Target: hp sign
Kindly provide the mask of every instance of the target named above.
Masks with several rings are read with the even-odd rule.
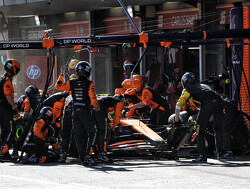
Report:
[[[31,65],[27,70],[27,72],[26,72],[28,77],[31,79],[35,79],[39,78],[39,77],[41,73],[41,71],[39,67],[35,65]]]

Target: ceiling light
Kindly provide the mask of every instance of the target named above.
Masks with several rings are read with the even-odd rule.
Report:
[[[35,21],[37,26],[40,26],[40,20],[38,15],[35,15]]]
[[[127,11],[131,17],[132,19],[134,15],[133,13],[133,9],[132,6],[128,5],[130,6],[127,6]]]

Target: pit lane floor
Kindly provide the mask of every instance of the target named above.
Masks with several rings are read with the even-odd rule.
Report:
[[[0,163],[0,189],[10,188],[41,189],[39,188],[60,189],[66,188],[73,189],[79,188],[102,189],[118,188],[121,189],[129,189],[168,188],[180,189],[191,188],[238,188],[250,188],[250,155],[238,156],[231,160],[223,161],[209,158],[208,163],[198,164],[191,163],[191,159],[182,157],[178,160],[165,160],[167,159],[154,160],[151,156],[141,155],[137,156],[133,155],[121,156],[113,156],[114,162],[109,164],[100,164],[90,167],[85,167],[81,165],[79,160],[74,158],[68,158],[67,163],[63,164],[54,163],[40,164],[22,165],[10,162]]]

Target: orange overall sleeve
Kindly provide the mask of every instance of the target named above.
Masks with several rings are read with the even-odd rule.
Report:
[[[31,106],[30,102],[28,98],[25,98],[24,103],[23,101],[24,107],[24,111],[26,112],[30,112],[31,108]]]
[[[7,79],[3,86],[3,89],[5,96],[10,95],[14,98],[14,91],[12,81],[9,79]]]
[[[66,83],[63,83],[64,76],[62,75],[60,75],[56,83],[55,88],[60,91],[69,91],[70,89],[70,84],[68,80]]]
[[[60,127],[61,126],[59,122],[58,121],[58,117],[59,119],[61,115],[64,107],[64,101],[63,103],[64,98],[59,101],[56,101],[53,106],[53,122],[58,126],[56,127]]]
[[[90,98],[91,103],[95,108],[99,108],[98,102],[96,96],[95,87],[94,86],[94,82],[92,81],[90,85],[88,93]]]
[[[131,108],[127,111],[126,116],[126,118],[128,118],[132,116],[133,116],[134,112],[135,112],[135,108]],[[133,104],[134,103],[129,103],[129,106],[132,106]]]
[[[44,141],[46,140],[46,136],[48,131],[47,132],[47,128],[44,132],[42,132],[42,128],[46,125],[45,124],[44,120],[40,119],[36,121],[34,126],[33,129],[34,134],[39,138]]]
[[[165,109],[161,106],[159,106],[159,104],[153,101],[153,96],[149,89],[143,89],[142,96],[142,101],[148,105],[149,107],[153,109],[158,108],[162,110],[163,110]]]
[[[124,104],[122,102],[118,102],[116,105],[116,106],[113,119],[113,125],[112,126],[114,130],[115,128],[120,121],[122,113],[122,111],[124,108]]]

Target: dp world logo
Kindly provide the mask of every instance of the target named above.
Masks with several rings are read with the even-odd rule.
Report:
[[[40,68],[39,67],[35,65],[31,65],[27,70],[27,72],[26,72],[28,77],[31,79],[36,79],[40,76],[41,72]]]

